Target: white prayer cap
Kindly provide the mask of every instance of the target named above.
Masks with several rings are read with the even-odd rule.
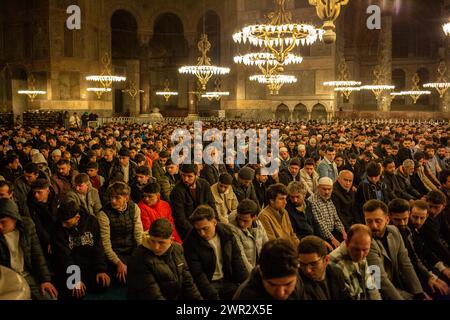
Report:
[[[327,177],[323,177],[319,179],[318,184],[320,185],[333,186],[333,182],[331,178]]]

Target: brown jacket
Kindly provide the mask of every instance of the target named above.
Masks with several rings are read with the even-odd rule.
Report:
[[[284,208],[280,211],[275,210],[269,205],[264,208],[259,214],[258,219],[262,224],[267,234],[269,240],[280,239],[284,239],[290,241],[296,247],[298,246],[299,240],[295,234],[292,227],[288,212]]]

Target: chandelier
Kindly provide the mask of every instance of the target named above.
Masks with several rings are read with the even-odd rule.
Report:
[[[238,64],[243,64],[247,66],[257,66],[261,71],[264,75],[268,76],[279,73],[284,71],[284,66],[295,64],[301,64],[304,59],[300,56],[289,53],[286,58],[283,62],[278,61],[275,54],[267,52],[260,52],[258,53],[250,53],[240,56],[234,56],[234,62]]]
[[[214,91],[208,91],[200,96],[203,98],[207,98],[210,102],[211,101],[214,99],[219,100],[223,97],[225,96],[229,96],[230,93],[227,91],[222,91],[220,90],[221,84],[220,80],[218,77],[215,81],[215,86]]]
[[[35,78],[33,74],[31,74],[28,79],[28,89],[26,90],[19,90],[18,93],[19,94],[28,96],[31,102],[33,102],[38,95],[44,95],[48,92],[41,90],[37,90],[35,84]]]
[[[169,89],[170,82],[169,84],[169,79],[166,79],[165,82],[165,87],[163,91],[157,91],[156,94],[158,96],[162,96],[164,97],[166,102],[168,102],[171,96],[177,96],[178,94],[178,92],[171,91],[170,87]]]
[[[349,0],[309,0],[309,4],[316,7],[317,16],[324,21],[323,29],[325,30],[323,37],[325,43],[330,44],[336,42],[336,37],[334,21],[340,16],[341,7],[348,4]]]
[[[139,92],[140,93],[144,93],[144,90],[137,89],[134,81],[130,81],[126,89],[125,90],[121,90],[123,91],[121,92],[128,93],[133,100],[135,100],[135,99]]]
[[[387,84],[383,84],[382,81],[381,76],[382,78],[382,73],[381,66],[377,65],[374,69],[373,73],[375,78],[374,83],[371,85],[366,85],[361,87],[361,89],[366,90],[371,90],[375,96],[377,100],[378,101],[381,97],[384,91],[387,91],[395,89],[395,86]]]
[[[340,63],[338,67],[339,71],[339,80],[335,81],[328,81],[323,83],[324,86],[335,87],[334,90],[338,92],[342,92],[342,93],[346,98],[348,100],[352,92],[356,91],[360,91],[361,89],[360,87],[362,83],[359,81],[348,80],[349,78],[349,74],[348,67],[344,58],[342,58]]]
[[[285,4],[286,0],[275,0],[276,7],[276,11],[272,12],[268,15],[269,21],[267,24],[258,24],[247,26],[233,35],[233,42],[240,44],[246,44],[247,42],[257,47],[264,47],[274,54],[274,59],[282,64],[287,59],[290,52],[296,47],[303,45],[310,45],[314,43],[319,39],[321,40],[325,31],[317,28],[311,25],[305,24],[292,23],[292,13],[285,10]]]
[[[445,94],[450,87],[450,84],[445,76],[447,69],[446,65],[444,61],[441,61],[438,68],[438,74],[437,81],[434,83],[427,83],[422,86],[425,88],[433,88],[437,90],[440,96],[440,98],[443,98]]]
[[[196,66],[182,66],[178,71],[182,74],[186,74],[195,75],[198,79],[201,84],[203,90],[205,91],[208,82],[212,76],[217,75],[225,75],[230,73],[230,68],[222,67],[211,65],[211,60],[207,55],[211,48],[211,44],[208,40],[208,37],[206,33],[202,34],[199,42],[198,43],[198,48],[201,54],[199,58]]]
[[[86,77],[86,81],[100,82],[103,88],[111,88],[113,82],[122,82],[126,81],[126,77],[121,76],[113,75],[111,69],[111,58],[108,53],[105,53],[105,54],[102,59],[103,66],[103,70],[101,74],[99,75],[90,75]]]
[[[267,85],[271,95],[277,95],[284,84],[292,84],[297,82],[297,78],[295,76],[289,75],[284,75],[276,74],[274,75],[254,75],[249,77],[249,80],[253,81],[257,81],[258,83]]]
[[[101,98],[104,93],[108,93],[112,91],[112,89],[111,88],[95,87],[91,87],[86,89],[89,92],[94,92],[97,96],[98,99],[102,99]]]
[[[450,36],[450,22],[445,23],[443,26],[442,25],[445,34],[446,36]]]

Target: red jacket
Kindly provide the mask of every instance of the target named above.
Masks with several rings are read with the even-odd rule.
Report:
[[[160,218],[165,218],[169,220],[172,224],[174,229],[173,235],[174,239],[177,243],[182,244],[182,241],[175,227],[171,209],[169,203],[160,199],[154,206],[149,206],[145,204],[143,200],[141,200],[138,205],[141,211],[141,218],[143,226],[144,231],[147,231],[152,223],[156,220]]]

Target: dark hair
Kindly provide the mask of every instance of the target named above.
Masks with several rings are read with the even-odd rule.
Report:
[[[83,183],[88,183],[90,181],[89,176],[85,173],[81,173],[77,175],[76,175],[74,179],[74,183],[75,185],[79,185]]]
[[[381,173],[381,168],[379,164],[378,163],[371,161],[367,166],[366,173],[368,177],[376,177],[380,175]]]
[[[388,213],[388,207],[383,201],[373,199],[366,202],[363,207],[363,211],[364,213],[368,213],[376,211],[376,210],[381,209],[384,213],[386,216]]]
[[[147,161],[146,158],[146,156],[140,153],[138,153],[135,157],[135,162],[140,163],[138,162]]]
[[[99,169],[99,166],[97,162],[88,162],[86,165],[86,170],[91,169]]]
[[[307,158],[306,160],[305,158],[304,167],[307,165],[310,165],[315,166],[315,162],[314,159],[310,158]]]
[[[115,196],[129,196],[130,194],[130,187],[125,183],[121,181],[116,181],[108,187],[108,193],[110,197]]]
[[[161,218],[156,220],[151,224],[148,232],[150,236],[159,237],[159,238],[168,239],[172,237],[173,232],[173,228],[172,224],[168,219],[164,218]]]
[[[39,174],[39,166],[35,163],[33,163],[29,162],[31,163],[26,164],[24,168],[24,172],[29,173]]]
[[[0,180],[0,188],[5,187],[3,186],[8,186],[9,190],[9,194],[10,193],[13,191],[13,187],[11,183],[5,180]]]
[[[267,190],[266,193],[268,200],[275,200],[278,194],[285,195],[287,196],[288,194],[286,186],[280,183],[279,183],[271,185]]]
[[[258,209],[257,205],[253,200],[247,199],[243,199],[239,204],[237,208],[237,214],[239,215],[243,215],[250,214],[252,218],[258,214]]]
[[[11,154],[7,156],[5,163],[7,165],[12,163],[18,159],[20,158],[15,154]]]
[[[411,205],[411,212],[414,207],[420,208],[418,209],[422,210],[429,210],[429,207],[427,202],[423,200],[415,200],[417,201],[413,201]]]
[[[294,158],[289,161],[289,166],[296,166],[301,167],[301,163],[300,162],[297,158]]]
[[[383,167],[386,168],[389,164],[394,163],[395,163],[394,159],[390,157],[386,158],[383,162]]]
[[[351,153],[348,155],[348,159],[356,159],[357,161],[358,157],[355,153]]]
[[[415,159],[413,160],[419,161],[425,158],[425,154],[421,151],[419,151],[415,153],[413,158]]]
[[[290,242],[284,239],[277,239],[266,242],[262,248],[260,255],[259,264],[263,279],[274,279],[298,274],[298,253]]]
[[[189,219],[190,223],[193,224],[199,221],[206,219],[209,221],[213,220],[215,217],[215,213],[213,209],[208,205],[199,205],[193,212],[190,216]]]
[[[427,202],[432,204],[435,205],[442,205],[440,204],[446,205],[446,198],[444,194],[440,191],[436,190],[432,191],[430,191],[425,197]]]
[[[402,213],[410,210],[410,207],[409,202],[404,199],[398,198],[396,198],[389,202],[388,207],[389,211],[389,215],[391,215],[395,213]]]
[[[226,185],[231,185],[233,181],[233,180],[232,176],[228,173],[222,173],[219,177],[219,182]]]
[[[315,253],[319,256],[322,257],[327,255],[328,253],[327,247],[325,246],[324,242],[325,241],[320,238],[312,235],[310,236],[303,237],[298,246],[298,253],[301,254],[310,254]]]
[[[372,239],[372,234],[371,229],[367,226],[363,224],[353,224],[350,228],[347,233],[347,240],[349,243],[355,234],[362,232],[368,234]]]
[[[446,169],[442,171],[441,171],[439,176],[439,180],[441,184],[445,184],[447,181],[448,177],[450,177],[450,170]]]
[[[135,170],[136,175],[139,174],[145,175],[148,176],[150,175],[150,169],[146,166],[138,166],[140,167],[136,168],[136,172]]]
[[[57,162],[57,166],[68,165],[70,165],[70,161],[69,161],[65,159],[61,159]]]
[[[326,152],[335,152],[335,151],[334,147],[330,146],[326,148]]]
[[[161,188],[159,184],[157,183],[150,183],[146,185],[142,190],[143,193],[152,194],[156,194],[160,193]]]

